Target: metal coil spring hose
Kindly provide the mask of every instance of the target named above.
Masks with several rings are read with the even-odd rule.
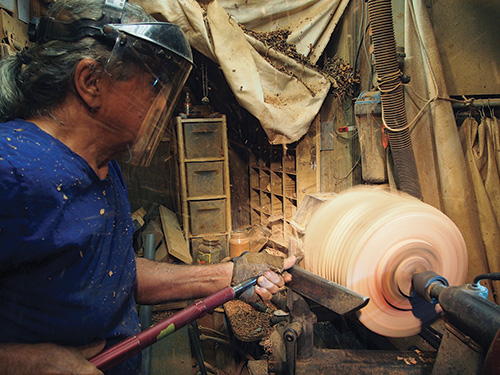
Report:
[[[393,157],[396,176],[398,180],[399,189],[417,198],[422,199],[420,184],[407,121],[402,80],[402,73],[398,65],[393,25],[391,0],[368,0],[368,10],[372,31],[372,36],[378,81],[382,105],[384,121],[388,128],[389,142]]]

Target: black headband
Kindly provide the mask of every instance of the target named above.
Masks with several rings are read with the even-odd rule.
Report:
[[[104,41],[108,40],[113,43],[116,39],[116,35],[111,28],[106,28],[105,26],[113,23],[115,24],[120,23],[127,0],[106,0],[104,4],[103,13],[101,17],[97,20],[89,19],[82,19],[71,22],[63,22],[50,17],[34,18],[30,21],[28,33],[30,42],[43,43],[53,40],[70,41],[75,41],[87,37],[93,37]]]

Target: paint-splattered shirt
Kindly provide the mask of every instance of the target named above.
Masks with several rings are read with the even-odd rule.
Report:
[[[0,319],[2,323],[0,342],[22,342],[26,343],[51,342],[64,345],[79,346],[105,338],[109,345],[138,332],[138,321],[133,293],[136,275],[135,260],[132,245],[133,226],[126,187],[118,164],[114,161],[110,163],[108,176],[101,181],[86,161],[62,143],[31,123],[21,120],[0,124]],[[139,357],[127,364],[128,369],[117,367],[107,373],[134,374]]]

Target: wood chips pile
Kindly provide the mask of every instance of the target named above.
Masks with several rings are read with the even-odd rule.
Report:
[[[270,32],[256,32],[248,29],[240,25],[244,32],[257,40],[261,41],[265,45],[291,58],[297,62],[322,74],[328,79],[331,84],[330,92],[340,100],[352,98],[356,93],[356,85],[360,82],[359,72],[348,63],[338,57],[326,57],[323,68],[311,64],[308,58],[296,50],[296,46],[287,42],[290,30],[278,30]],[[279,67],[275,66],[278,70],[293,76],[292,72],[288,71],[284,66]],[[274,64],[270,59],[266,59],[270,64],[274,66]]]
[[[223,305],[227,317],[234,335],[239,340],[245,342],[250,342],[260,340],[269,336],[272,332],[272,328],[270,324],[270,320],[273,311],[277,309],[272,303],[267,301],[262,303],[266,305],[272,312],[264,312],[258,311],[253,307],[247,303],[236,299],[228,302]]]

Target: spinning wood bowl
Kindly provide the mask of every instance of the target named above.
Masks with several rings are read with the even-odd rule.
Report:
[[[306,229],[304,240],[304,265],[307,270],[346,287],[370,298],[370,303],[359,312],[359,320],[369,329],[381,335],[392,337],[405,337],[419,333],[422,327],[436,319],[440,311],[438,305],[432,305],[411,294],[411,278],[414,273],[431,270],[446,278],[452,286],[464,283],[467,270],[467,256],[465,243],[460,232],[454,223],[439,210],[403,193],[393,194],[376,187],[358,187],[340,194],[321,206],[313,215]]]

